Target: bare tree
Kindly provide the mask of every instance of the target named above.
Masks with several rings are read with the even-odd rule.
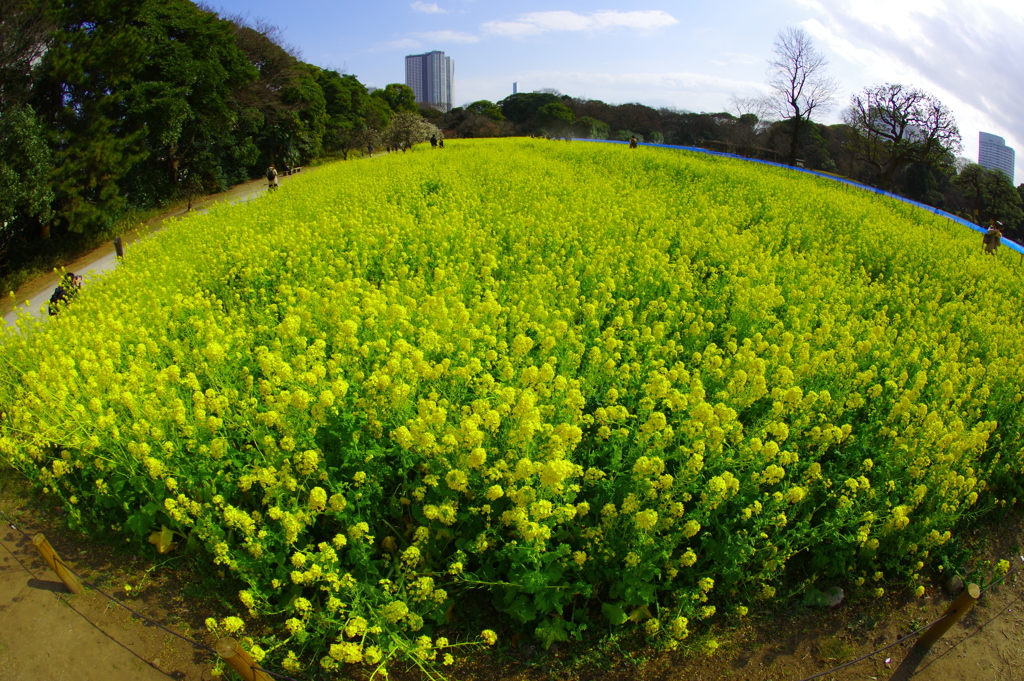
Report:
[[[789,165],[796,165],[800,133],[813,114],[829,111],[840,83],[826,74],[825,69],[828,63],[824,55],[815,49],[809,35],[802,29],[789,27],[778,32],[774,45],[774,56],[769,61],[766,84],[769,90],[762,98],[761,109],[791,123],[792,138],[789,153]]]
[[[0,112],[6,107],[23,102],[28,98],[31,85],[31,70],[36,61],[43,55],[47,48],[48,34],[53,29],[53,22],[47,11],[47,3],[41,0],[0,0]]]
[[[844,115],[845,122],[850,126],[852,134],[848,148],[855,156],[877,169],[881,189],[889,189],[898,167],[908,163],[923,163],[931,165],[954,162],[951,158],[961,150],[961,136],[951,110],[935,97],[917,88],[889,83],[870,87],[851,97],[851,105]]]
[[[765,107],[765,97],[741,97],[733,93],[729,101],[730,105],[728,111],[738,119],[752,115],[757,119],[754,125],[754,134],[759,135],[769,130],[773,116],[771,110]]]

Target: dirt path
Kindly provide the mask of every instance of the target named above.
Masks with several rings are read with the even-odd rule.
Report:
[[[38,554],[30,540],[4,522],[0,527],[0,679],[7,681],[156,681],[163,679],[202,681],[212,679],[210,654],[136,617],[92,589],[81,595],[71,595]],[[0,471],[0,510],[16,520],[18,528],[30,536],[43,531],[61,557],[91,581],[141,613],[188,637],[201,640],[206,636],[201,620],[211,612],[200,612],[183,597],[184,584],[178,583],[173,572],[152,574],[152,565],[116,557],[101,546],[86,543],[64,528],[59,509],[39,510],[24,486],[9,469]],[[9,297],[0,302],[6,325],[14,325],[20,313],[37,318],[45,317],[45,306],[59,277],[53,273],[28,282],[15,293],[20,304],[13,310]],[[77,258],[65,270],[85,275],[87,283],[117,266],[112,242]],[[266,192],[267,181],[259,178],[193,204],[193,212],[205,212],[212,204],[245,202]],[[164,228],[166,223],[190,215],[185,208],[156,217],[121,237],[126,247]],[[124,584],[151,579],[147,589],[129,595]],[[167,592],[157,585],[169,585]]]
[[[214,665],[210,655],[179,638],[137,618],[93,589],[73,596],[44,562],[29,538],[42,531],[62,560],[87,580],[146,616],[182,635],[209,645],[202,618],[218,612],[202,612],[184,597],[186,583],[194,580],[186,567],[175,569],[171,563],[156,566],[65,529],[62,510],[39,502],[21,476],[8,468],[0,469],[0,625],[0,679],[7,681],[159,681],[163,680],[208,681]],[[129,594],[125,584],[135,585]]]
[[[821,678],[837,681],[1024,681],[1024,569],[1018,569],[1003,584],[986,591],[976,607],[925,655],[915,654],[910,633],[941,616],[953,598],[942,586],[930,585],[925,598],[901,597],[843,603],[828,613],[799,608],[757,615],[716,633],[722,646],[711,656],[660,655],[613,644],[600,651],[595,667],[565,669],[563,662],[568,649],[544,651],[531,644],[503,648],[452,673],[451,679],[470,681],[801,681],[894,643],[887,651]],[[212,681],[213,658],[207,653],[131,615],[95,591],[71,597],[35,551],[27,536],[0,523],[0,679],[19,681],[157,681],[168,678],[189,681]],[[160,563],[114,550],[104,541],[92,541],[64,527],[64,511],[34,497],[21,475],[0,468],[0,508],[28,537],[43,531],[65,561],[89,580],[142,614],[205,646],[214,644],[202,625],[205,617],[230,615],[237,587],[223,586],[228,606],[200,590],[197,570],[175,555]],[[1004,557],[1018,567],[1024,538],[1024,522],[1017,516],[977,536],[982,556],[994,562]],[[393,674],[403,681],[420,680],[418,674]],[[319,679],[314,675],[297,674],[298,679]]]
[[[21,313],[34,318],[41,318],[46,315],[45,306],[59,280],[58,274],[52,272],[27,283],[15,292],[16,306],[12,306],[10,297],[0,298],[0,312],[4,317],[4,322],[9,326],[14,324]],[[86,287],[90,281],[113,269],[117,264],[113,241],[82,255],[66,266],[64,270],[84,275]],[[266,192],[268,182],[264,179],[257,179],[235,186],[224,192],[206,197],[193,204],[192,213],[203,213],[216,203],[238,203],[248,201]],[[190,215],[186,207],[154,218],[124,234],[121,239],[126,251],[137,241],[163,229],[167,223]],[[281,184],[290,181],[291,177],[280,177]]]
[[[48,568],[29,541],[6,526],[0,537],[3,548],[0,552],[0,677],[8,681],[159,681],[169,679],[195,680],[208,679],[211,666],[204,656],[196,654],[190,645],[156,627],[143,623],[96,592],[73,596]],[[163,620],[166,616],[145,605],[132,604]]]

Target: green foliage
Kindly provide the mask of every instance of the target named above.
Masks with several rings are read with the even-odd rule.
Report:
[[[606,122],[587,116],[583,116],[576,123],[577,136],[593,139],[608,139],[611,132],[610,126]]]
[[[337,164],[294,180],[270,197],[198,216],[139,245],[113,275],[83,290],[61,317],[2,338],[0,453],[64,504],[72,524],[118,531],[137,544],[167,526],[247,584],[238,606],[263,621],[267,645],[286,670],[403,658],[419,664],[452,647],[440,631],[487,594],[509,628],[536,636],[545,646],[576,637],[588,623],[606,632],[627,629],[671,647],[724,610],[763,600],[797,598],[835,584],[880,597],[884,584],[916,585],[923,571],[958,549],[953,534],[980,515],[1011,507],[1022,499],[1024,326],[1014,260],[981,255],[973,234],[924,211],[787,171],[659,149],[632,152],[619,146],[500,140],[459,143],[451,153],[392,154],[374,163]],[[243,620],[228,617],[210,628],[235,633]]]
[[[1002,221],[1005,225],[1014,227],[1024,221],[1024,213],[1021,193],[1015,188],[1007,175],[1001,171],[987,169],[977,164],[970,164],[953,179],[953,184],[961,190],[971,205],[974,219],[981,224],[986,224],[990,219]]]
[[[386,103],[391,111],[395,113],[418,113],[418,107],[415,100],[415,93],[408,85],[396,83],[392,83],[381,89],[377,89],[371,95]]]
[[[553,133],[562,134],[571,129],[575,117],[571,109],[561,102],[550,102],[538,108],[535,117],[536,122],[541,128]]]
[[[467,113],[473,114],[485,117],[495,122],[500,122],[505,119],[501,107],[487,100],[479,100],[466,106],[465,109]]]
[[[47,12],[49,5],[48,0],[0,0],[0,111],[25,102],[31,95],[31,72],[34,64],[46,51],[48,44],[47,35],[52,28],[51,19]]]
[[[57,12],[57,29],[39,67],[41,74],[36,89],[36,110],[49,131],[54,152],[52,181],[56,217],[63,228],[82,234],[105,229],[127,205],[118,183],[134,166],[149,155],[144,146],[145,127],[125,121],[126,105],[125,96],[145,61],[146,43],[138,25],[140,6],[110,0],[83,0],[64,4]]]
[[[185,0],[166,0],[145,3],[138,20],[148,48],[147,56],[125,98],[127,109],[125,123],[130,127],[145,128],[148,159],[137,166],[123,184],[138,206],[186,194],[185,184],[192,186],[192,192],[223,189],[222,161],[215,147],[236,129],[239,116],[233,104],[233,93],[255,82],[258,73],[237,46],[231,24]]]
[[[562,100],[559,96],[549,93],[534,92],[536,93],[518,93],[507,97],[498,103],[505,118],[516,124],[533,128],[538,127],[537,115],[539,110],[546,105],[553,104],[561,104]]]
[[[318,81],[324,93],[327,117],[326,130],[324,137],[324,149],[328,152],[341,151],[346,158],[351,150],[370,141],[369,133],[374,129],[383,129],[389,119],[390,111],[386,117],[379,114],[379,109],[384,103],[378,98],[370,97],[364,85],[351,75],[342,75],[334,71],[323,70],[318,73]]]
[[[54,198],[49,182],[49,176],[52,170],[50,152],[45,140],[45,133],[31,108],[26,105],[15,105],[0,112],[0,263],[12,240],[31,227],[48,223],[52,216],[51,205]]]
[[[294,72],[287,88],[282,91],[281,98],[282,105],[287,108],[287,115],[283,116],[278,125],[285,129],[277,134],[285,141],[275,151],[272,157],[296,165],[307,163],[322,154],[322,140],[328,124],[327,104],[324,93],[317,82],[316,73],[319,69],[310,65],[300,63],[295,65]]]

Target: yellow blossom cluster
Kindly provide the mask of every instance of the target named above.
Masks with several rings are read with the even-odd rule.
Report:
[[[565,638],[582,623],[555,617],[594,597],[611,623],[641,622],[648,636],[679,642],[704,620],[775,595],[779,578],[864,584],[875,573],[912,582],[968,518],[1015,503],[1024,492],[1024,444],[1019,424],[1024,382],[1024,332],[1018,264],[982,255],[975,238],[930,213],[787,171],[665,150],[623,155],[618,148],[521,140],[452,143],[452,153],[391,155],[371,163],[330,165],[248,205],[215,208],[138,244],[113,274],[88,284],[65,312],[44,324],[26,320],[0,340],[0,454],[66,505],[71,523],[115,528],[141,543],[163,524],[247,583],[238,600],[249,614],[271,616],[279,636],[266,647],[291,671],[316,660],[325,670],[394,658],[447,663],[455,645],[432,637],[466,592],[485,585],[511,621]],[[242,621],[229,618],[214,626],[238,632]]]

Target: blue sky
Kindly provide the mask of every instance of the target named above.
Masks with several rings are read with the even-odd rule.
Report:
[[[1017,154],[1015,184],[1024,180],[1024,2],[1013,0],[759,0],[707,2],[606,0],[601,6],[574,0],[503,2],[491,0],[289,0],[208,0],[209,5],[223,14],[268,20],[282,29],[284,40],[297,48],[305,61],[354,74],[369,87],[404,81],[404,55],[441,49],[455,61],[455,105],[483,99],[497,101],[510,94],[515,81],[522,93],[550,87],[570,95],[618,103],[633,102],[698,111],[729,111],[732,96],[751,97],[762,87],[775,33],[787,26],[803,27],[830,61],[829,72],[843,84],[834,109],[820,117],[823,122],[838,122],[851,94],[871,85],[894,82],[918,86],[937,96],[953,110],[963,137],[963,155],[976,161],[979,130],[1001,135]]]

